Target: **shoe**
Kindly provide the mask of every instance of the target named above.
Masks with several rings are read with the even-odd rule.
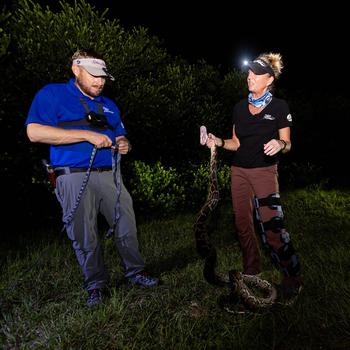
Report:
[[[143,271],[137,273],[133,276],[128,278],[129,283],[133,285],[137,285],[143,287],[151,287],[155,286],[159,284],[159,279],[154,277],[149,276],[147,272]]]
[[[88,297],[86,303],[88,307],[90,307],[101,304],[103,301],[102,293],[101,289],[91,289],[93,290],[88,290]]]

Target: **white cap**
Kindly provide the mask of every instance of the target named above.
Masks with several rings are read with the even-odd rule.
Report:
[[[94,76],[102,76],[107,77],[111,80],[114,81],[115,79],[107,70],[105,62],[101,59],[93,58],[80,58],[73,60],[73,64],[75,64],[82,67],[90,74]]]

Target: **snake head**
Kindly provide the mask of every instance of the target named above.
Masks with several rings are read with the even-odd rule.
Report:
[[[202,145],[206,145],[206,144],[208,137],[207,130],[205,126],[201,126],[200,129],[200,144]]]

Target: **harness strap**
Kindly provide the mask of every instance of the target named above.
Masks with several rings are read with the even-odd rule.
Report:
[[[87,104],[85,99],[82,97],[79,98],[82,105],[86,112],[87,113],[91,112],[91,111]],[[97,104],[98,108],[98,112],[99,114],[103,114],[103,104],[101,103],[99,103]]]
[[[84,98],[80,97],[79,99],[82,105],[85,110],[86,113],[89,113],[90,111],[90,109],[87,104]]]
[[[269,221],[263,223],[264,231],[272,230],[274,232],[281,232],[279,231],[285,228],[285,226],[283,220],[283,218],[278,216],[274,216],[276,217],[272,217]]]
[[[69,126],[89,126],[90,124],[85,118],[84,119],[69,121],[63,121],[58,123],[58,126],[62,127]]]
[[[62,121],[58,123],[58,126],[62,127],[69,126],[91,126],[91,124],[84,116],[84,118],[76,120],[66,121]],[[88,106],[84,98],[80,97],[79,99],[84,109],[87,114],[91,113],[91,111]],[[98,103],[98,114],[103,115],[103,107],[102,103]]]
[[[255,207],[258,208],[265,206],[267,206],[271,208],[272,209],[276,209],[273,207],[281,206],[281,203],[280,198],[278,193],[275,193],[268,196],[269,197],[261,198],[254,197],[255,203]]]

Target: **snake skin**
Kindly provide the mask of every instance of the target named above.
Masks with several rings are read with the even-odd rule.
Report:
[[[231,295],[236,298],[239,298],[244,305],[251,309],[267,308],[273,305],[277,297],[277,293],[275,289],[268,281],[264,280],[257,276],[243,274],[235,270],[229,272],[224,274],[216,271],[217,263],[217,253],[215,248],[211,242],[207,229],[207,222],[211,213],[216,207],[219,200],[219,195],[217,175],[217,146],[210,149],[210,177],[208,197],[198,214],[194,227],[197,253],[204,259],[204,264],[203,273],[204,277],[208,283],[219,286],[227,286],[231,288]],[[254,295],[252,289],[256,290],[259,289],[266,296],[260,297]]]

